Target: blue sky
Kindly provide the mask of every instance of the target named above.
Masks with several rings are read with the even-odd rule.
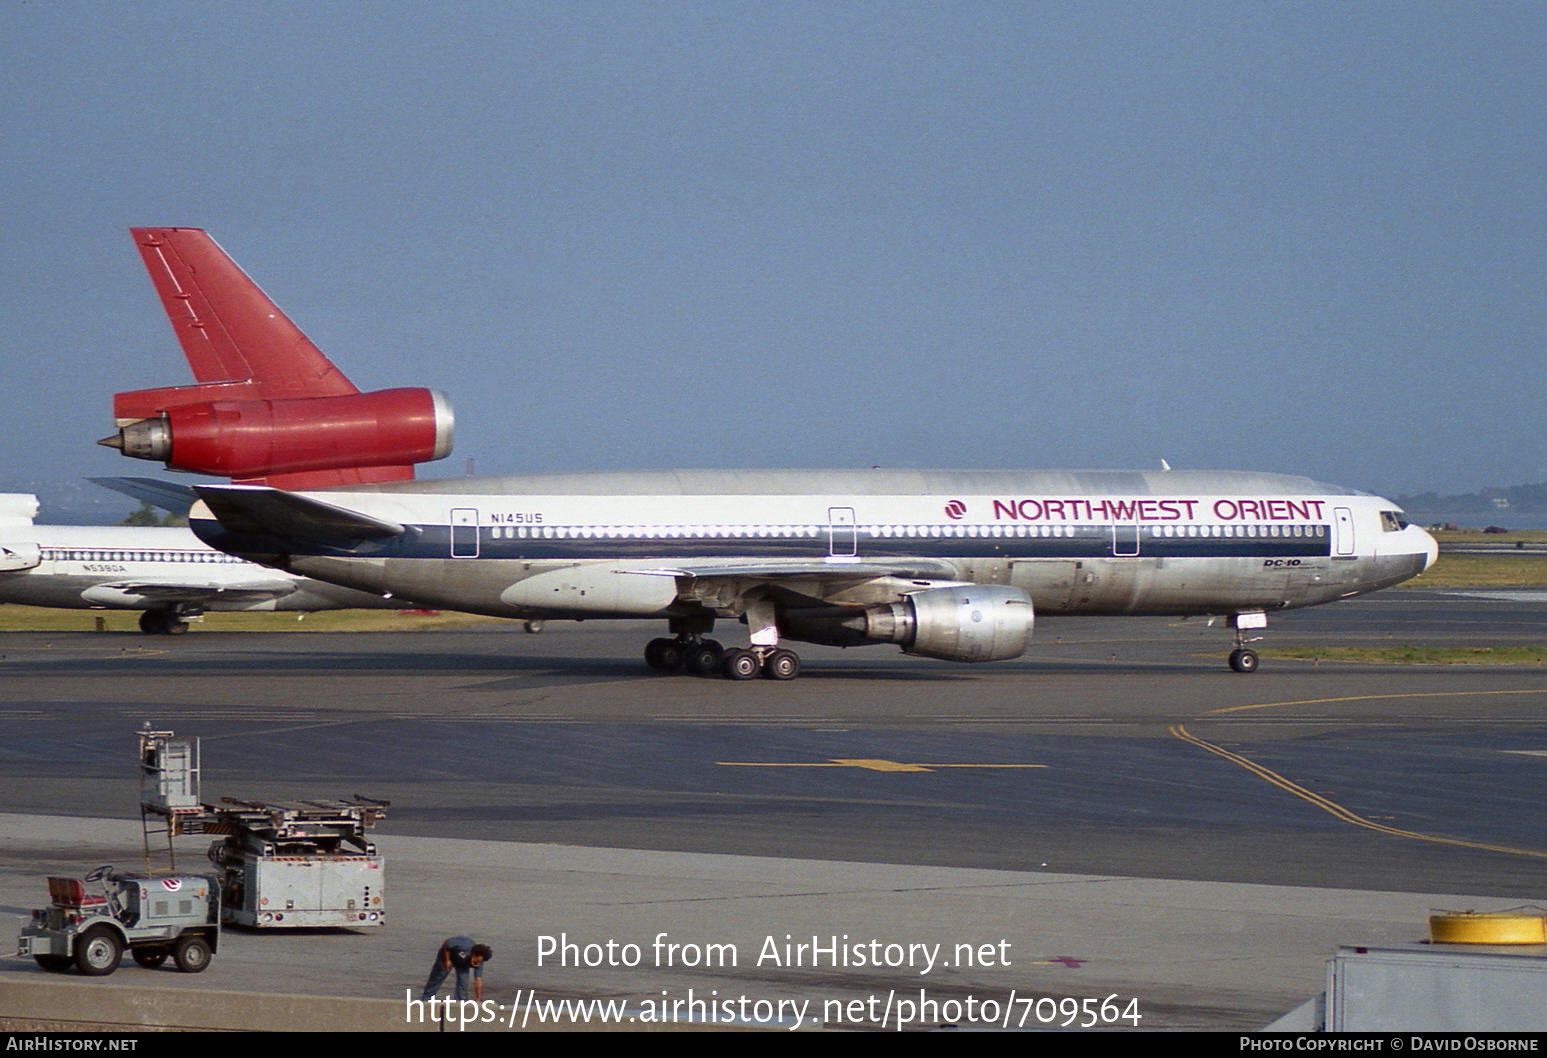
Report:
[[[1297,472],[1377,492],[1455,491],[1546,479],[1547,6],[1509,3],[212,3],[35,1],[0,5],[4,359],[12,393],[0,489],[93,475],[157,472],[93,444],[108,432],[113,391],[186,381],[186,370],[126,232],[130,224],[204,226],[362,389],[424,384],[447,392],[459,418],[456,453],[420,476],[536,471],[704,466],[1219,467]]]

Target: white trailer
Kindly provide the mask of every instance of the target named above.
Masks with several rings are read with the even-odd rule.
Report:
[[[145,833],[146,869],[150,874],[153,838],[165,835],[168,870],[176,870],[173,836],[195,834],[223,835],[207,852],[219,871],[222,922],[260,929],[320,927],[373,928],[385,925],[385,860],[365,833],[386,815],[389,802],[357,796],[350,800],[310,800],[278,803],[223,798],[219,805],[200,802],[198,739],[176,738],[172,731],[151,731],[148,724],[139,734],[142,824]]]
[[[222,806],[208,806],[215,818],[204,830],[228,835],[210,847],[209,856],[224,877],[223,912],[226,923],[265,929],[316,927],[372,928],[385,925],[385,861],[363,832],[385,813],[386,803],[357,798],[353,801],[299,802],[282,804],[226,801]]]

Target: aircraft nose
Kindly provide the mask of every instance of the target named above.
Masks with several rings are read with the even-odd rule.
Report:
[[[1434,537],[1426,531],[1418,530],[1422,533],[1425,543],[1425,562],[1423,568],[1424,571],[1428,570],[1434,563],[1437,559],[1438,553],[1438,544]]]

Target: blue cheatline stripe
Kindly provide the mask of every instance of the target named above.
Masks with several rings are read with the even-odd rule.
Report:
[[[624,530],[590,527],[546,526],[516,537],[512,528],[483,526],[478,529],[477,558],[545,561],[560,560],[707,559],[711,558],[806,559],[825,557],[829,551],[828,527],[820,524],[801,533],[773,536],[695,533],[690,527],[677,532],[623,535]],[[1092,559],[1113,557],[1113,525],[1059,526],[1068,536],[965,535],[964,527],[948,525],[882,533],[871,527],[858,527],[856,555],[865,559],[912,558],[949,559]],[[1154,536],[1142,525],[1137,542],[1138,558],[1292,558],[1329,557],[1332,539],[1329,526],[1302,527],[1308,535],[1294,536],[1289,526],[1232,527],[1255,535],[1221,536]],[[212,528],[237,553],[283,552],[295,555],[368,555],[373,557],[441,559],[452,555],[452,526],[414,525],[403,535],[350,548],[230,534],[206,521],[198,528],[201,535]],[[1135,544],[1132,524],[1118,526],[1118,556],[1131,557]],[[470,553],[470,527],[456,527],[457,554]],[[931,528],[943,535],[928,535]]]

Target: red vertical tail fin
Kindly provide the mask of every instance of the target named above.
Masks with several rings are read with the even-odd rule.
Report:
[[[131,233],[197,384],[116,393],[113,413],[120,433],[101,442],[132,456],[163,461],[170,467],[290,489],[412,478],[414,464],[450,454],[453,416],[443,395],[426,389],[399,389],[362,394],[204,231],[190,228],[132,228]]]

